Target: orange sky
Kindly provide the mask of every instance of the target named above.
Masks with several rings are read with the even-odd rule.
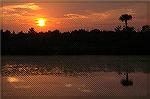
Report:
[[[1,7],[2,15],[0,16],[2,20],[2,27],[5,31],[7,29],[13,31],[22,31],[20,30],[27,31],[31,27],[36,28],[34,29],[38,31],[42,31],[53,30],[58,29],[62,31],[68,31],[81,28],[88,29],[92,29],[96,28],[104,30],[113,30],[114,27],[120,25],[125,25],[120,21],[118,20],[119,16],[126,13],[131,14],[133,17],[132,21],[129,21],[129,26],[133,26],[137,29],[141,29],[142,24],[143,25],[148,24],[148,3],[144,2],[115,2],[89,2],[91,3],[85,2],[65,3],[50,3],[46,2],[34,3],[25,3],[27,2],[17,3],[12,2],[10,3],[3,3],[3,6]],[[46,26],[42,27],[37,26],[36,21],[39,18],[45,18],[46,20]]]

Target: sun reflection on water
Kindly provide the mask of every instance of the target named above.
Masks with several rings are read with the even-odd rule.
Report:
[[[7,80],[9,82],[13,82],[11,83],[15,82],[19,82],[19,79],[18,79],[14,77],[8,77]]]

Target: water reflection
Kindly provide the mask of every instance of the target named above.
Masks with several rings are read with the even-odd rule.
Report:
[[[100,96],[98,95],[107,96],[113,96],[121,95],[123,96],[128,95],[132,96],[141,94],[140,95],[144,96],[148,93],[147,88],[148,82],[146,82],[147,76],[149,73],[150,57],[130,57],[126,58],[118,56],[106,56],[108,57],[102,56],[58,56],[60,57],[52,56],[46,56],[30,57],[26,56],[22,57],[18,56],[14,57],[2,57],[2,67],[3,89],[3,95],[8,95],[10,94],[18,96],[18,94],[22,95],[26,94],[28,96],[30,93],[32,97],[37,95],[44,96],[49,96],[47,95],[54,96],[81,96]],[[139,90],[136,93],[135,90]],[[126,87],[131,86],[133,87]]]
[[[18,79],[14,77],[7,77],[7,81],[11,83],[18,82],[19,82],[19,79]]]
[[[77,89],[80,91],[85,93],[89,93],[93,91],[89,89],[88,89],[86,85],[84,84],[83,84]]]
[[[57,75],[64,74],[64,69],[63,69],[59,67],[46,67],[34,64],[7,64],[3,66],[2,69],[2,75],[5,76],[17,76],[21,75],[19,76],[32,75],[46,75],[50,74]]]
[[[150,71],[150,70],[145,68],[149,68],[147,64],[147,66],[138,66],[140,67],[134,66],[136,67],[132,66],[126,66],[128,65],[121,66],[120,64],[120,67],[119,67],[114,64],[114,66],[105,65],[90,66],[83,66],[81,65],[69,67],[65,65],[61,64],[61,66],[53,65],[54,66],[49,65],[37,64],[7,64],[3,66],[2,67],[2,75],[5,76],[19,76],[36,75],[60,75],[73,76],[86,75],[90,73],[97,72],[102,72],[100,71],[107,72],[116,72],[120,74],[123,72],[129,71],[130,72],[145,72],[145,73]],[[126,73],[126,78],[128,75],[128,73]]]
[[[122,79],[121,82],[122,85],[125,86],[133,86],[133,81],[129,79],[129,75],[128,72],[125,73],[126,79]]]
[[[69,87],[68,88],[73,86],[71,85],[73,84],[66,84],[65,87]]]

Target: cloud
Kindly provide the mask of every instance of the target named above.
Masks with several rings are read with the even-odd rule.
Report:
[[[87,17],[94,19],[99,19],[103,20],[109,17],[111,15],[109,13],[105,13],[104,11],[104,13],[100,13],[96,12],[97,13],[92,13]]]
[[[64,14],[65,19],[66,18],[73,19],[82,19],[87,18],[89,17],[79,14]]]
[[[3,0],[4,1],[2,2],[11,3],[9,2],[13,3],[16,2],[14,3],[19,2],[35,2],[40,3],[45,2],[49,3],[47,2],[103,2],[104,0]],[[131,1],[135,1],[133,2],[138,1],[148,1],[146,0],[121,0],[123,1],[119,0],[106,0],[105,1],[109,2],[110,1],[116,2],[115,1],[119,2],[118,1],[120,2],[129,1],[127,2]],[[0,1],[3,1],[1,0]]]
[[[136,11],[132,9],[113,9],[115,10],[110,10],[103,12],[91,12],[88,16],[88,18],[93,20],[94,21],[95,20],[96,22],[96,20],[108,22],[112,21],[116,21],[120,16],[120,15],[124,14],[128,14],[132,15],[132,16],[136,14]]]
[[[137,13],[132,9],[116,9],[114,10],[110,10],[103,12],[98,13],[100,12],[94,12],[90,15],[93,16],[94,16],[102,18],[107,18],[105,17],[109,18],[113,16],[117,16],[122,14],[126,14],[125,13],[133,15]]]
[[[17,5],[16,8],[24,8],[33,10],[37,10],[41,9],[41,8],[33,3],[28,3],[21,5]]]
[[[92,21],[96,20],[94,21],[99,20],[103,21],[107,19],[107,20],[111,19],[115,19],[119,17],[121,15],[127,13],[128,14],[135,15],[136,13],[137,12],[132,9],[113,9],[115,10],[110,10],[103,12],[97,12],[89,11],[89,13],[85,15],[81,14],[75,14],[71,13],[65,14],[64,15],[65,18],[74,19],[83,19],[94,20]]]
[[[42,9],[40,7],[33,3],[24,3],[26,4],[14,5],[10,5],[2,7],[2,11],[4,15],[16,15],[29,16],[33,15],[32,12],[37,10]]]
[[[105,13],[110,13],[111,15],[115,15],[113,14],[117,15],[120,14],[118,15],[122,14],[126,14],[124,13],[129,14],[133,15],[136,14],[136,11],[133,9],[114,9],[116,10],[111,10]]]

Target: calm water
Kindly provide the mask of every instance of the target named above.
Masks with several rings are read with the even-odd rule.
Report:
[[[150,94],[150,56],[100,56],[89,55],[85,56],[3,56],[1,60],[2,60],[1,66],[2,76],[1,74],[2,82],[2,97],[5,99],[9,96],[9,99],[12,97],[21,96],[25,99],[29,99],[33,96],[40,96],[44,97],[51,96],[149,96]],[[128,73],[128,78],[127,76]]]

